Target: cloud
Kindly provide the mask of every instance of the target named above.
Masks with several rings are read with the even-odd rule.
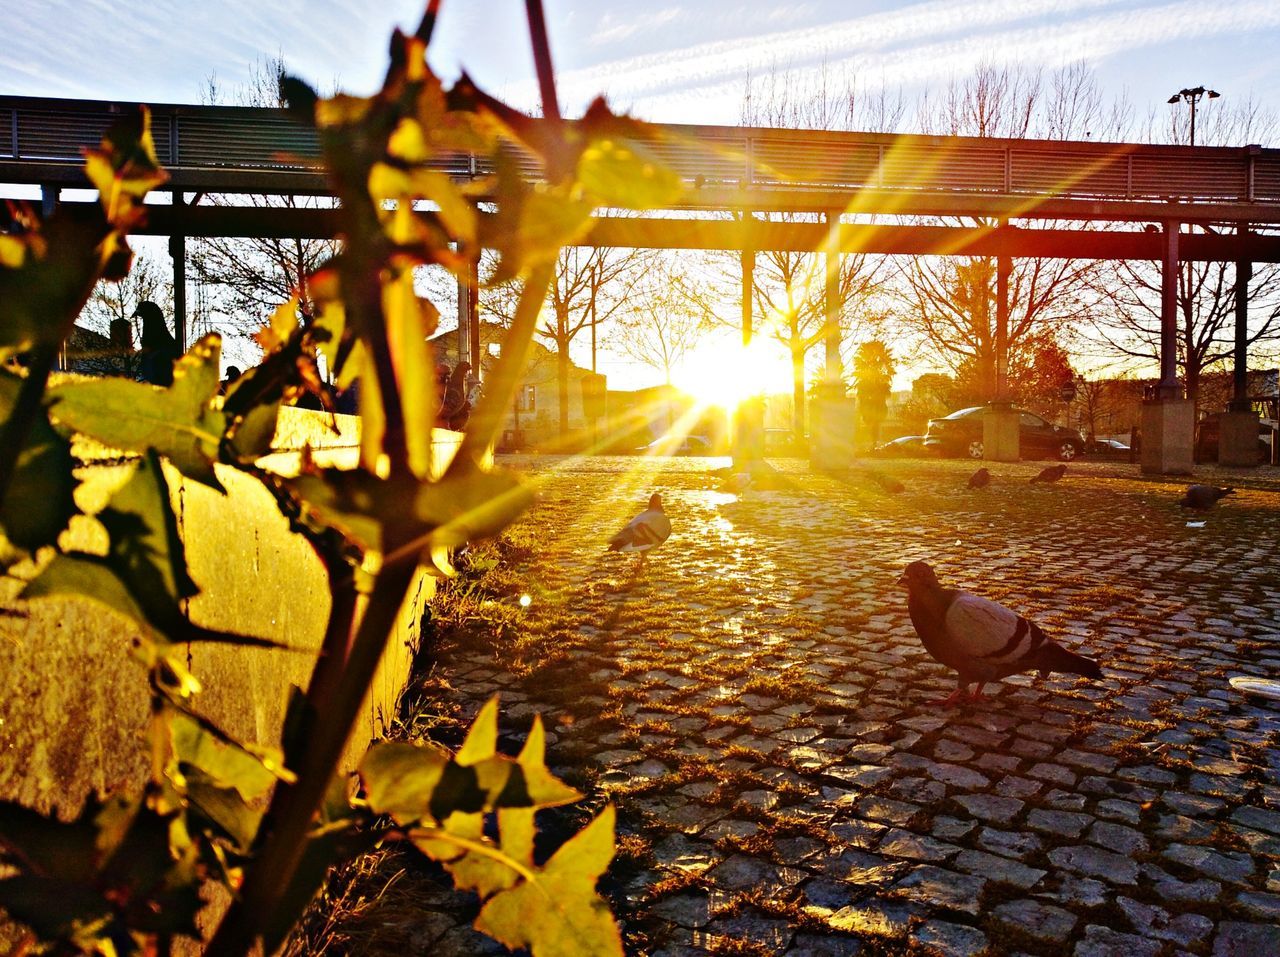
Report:
[[[706,122],[712,109],[725,119],[725,107],[740,100],[744,76],[775,64],[802,72],[828,62],[849,61],[860,76],[873,77],[889,85],[916,85],[966,72],[979,60],[1037,63],[1052,67],[1082,59],[1096,61],[1162,43],[1244,33],[1280,27],[1280,5],[1266,0],[1244,0],[1238,3],[1186,0],[1136,8],[1114,0],[972,0],[961,3],[933,0],[891,12],[879,13],[816,27],[772,32],[739,39],[698,44],[662,53],[631,57],[561,74],[557,80],[565,103],[585,102],[603,89],[614,104],[631,105],[649,119],[681,119],[695,105]],[[524,83],[512,91],[522,103],[533,100],[533,87]]]

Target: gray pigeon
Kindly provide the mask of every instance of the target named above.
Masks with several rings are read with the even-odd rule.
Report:
[[[1058,482],[1065,474],[1068,467],[1064,464],[1045,468],[1030,480],[1031,484],[1039,482],[1049,483]]]
[[[911,562],[897,581],[907,587],[910,618],[926,650],[933,658],[958,672],[957,690],[947,698],[929,703],[950,707],[964,700],[981,701],[983,684],[1017,673],[1038,669],[1042,677],[1051,672],[1063,672],[1096,679],[1102,677],[1098,663],[1069,651],[1050,639],[1039,626],[1015,612],[991,600],[941,585],[930,565],[922,561]],[[970,696],[967,686],[976,682],[978,687]]]
[[[651,497],[647,509],[636,516],[620,531],[610,539],[608,551],[639,553],[642,565],[645,553],[666,541],[671,532],[671,524],[663,509],[660,494],[654,493]]]
[[[1221,498],[1234,493],[1234,487],[1219,487],[1201,484],[1192,484],[1187,489],[1184,497],[1180,503],[1181,507],[1204,511],[1212,508]]]
[[[972,489],[983,489],[988,487],[991,483],[991,476],[987,468],[983,467],[978,469],[968,480],[968,487]]]

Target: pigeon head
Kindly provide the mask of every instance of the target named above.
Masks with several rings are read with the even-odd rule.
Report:
[[[924,588],[931,587],[936,587],[940,584],[931,566],[923,561],[914,561],[907,565],[897,583],[906,585],[909,590],[918,587]]]
[[[660,493],[655,493],[650,497],[648,508],[653,511],[662,511],[662,503]]]

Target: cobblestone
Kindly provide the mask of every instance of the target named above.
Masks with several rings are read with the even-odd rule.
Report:
[[[1245,486],[1193,531],[1176,508],[1178,485],[1137,479],[1131,468],[1082,463],[1043,495],[1026,491],[1037,463],[992,466],[997,482],[981,497],[964,490],[965,462],[886,462],[879,466],[908,485],[902,496],[883,496],[861,470],[833,478],[785,461],[779,489],[728,495],[709,471],[724,461],[544,457],[519,462],[540,474],[541,500],[524,520],[538,544],[508,570],[535,600],[517,624],[518,641],[461,643],[440,653],[441,667],[464,715],[500,690],[504,733],[522,737],[534,712],[547,723],[550,762],[595,799],[605,793],[619,808],[619,832],[644,838],[651,857],[603,883],[619,918],[670,957],[745,946],[803,957],[855,955],[878,937],[934,954],[1138,956],[1187,952],[1225,957],[1280,954],[1280,751],[1276,713],[1234,693],[1227,676],[1280,674],[1280,598],[1268,578],[1280,564],[1280,475],[1264,469],[1229,481]],[[950,690],[953,678],[921,649],[894,581],[908,560],[930,560],[945,580],[1013,606],[1103,665],[1103,681],[1016,676],[988,689],[988,702],[944,712],[926,702]],[[661,490],[675,531],[640,572],[602,549],[607,536],[653,490]],[[457,952],[481,939],[463,928],[439,934],[441,952]]]

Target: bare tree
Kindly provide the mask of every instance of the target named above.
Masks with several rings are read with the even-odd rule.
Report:
[[[336,241],[294,238],[288,239],[205,238],[195,241],[191,257],[192,274],[196,282],[210,290],[210,323],[247,342],[279,304],[298,293],[304,312],[312,308],[306,278],[337,251]],[[286,71],[282,57],[259,59],[252,64],[248,81],[231,90],[228,98],[238,106],[284,107],[279,84]],[[287,195],[254,195],[253,203],[260,207],[311,208],[330,202],[316,197]],[[213,75],[207,77],[201,100],[213,106],[222,103],[228,96]],[[212,194],[202,201],[215,205],[229,204],[230,199]]]
[[[173,307],[173,288],[171,279],[157,261],[142,251],[137,251],[128,274],[119,282],[98,282],[79,319],[79,325],[109,336],[112,321],[127,320],[133,324],[133,343],[139,342],[141,337],[141,321],[133,319],[133,312],[141,301],[154,301],[166,315],[171,315]]]
[[[894,96],[883,88],[868,92],[851,72],[837,74],[825,61],[815,74],[777,68],[759,77],[747,77],[739,115],[742,125],[806,129],[888,131],[898,128],[906,109],[900,93]],[[780,343],[789,355],[792,369],[793,429],[798,442],[805,436],[806,364],[810,352],[824,340],[827,307],[826,254],[774,251],[758,253],[754,275],[752,310],[760,331]],[[880,286],[882,259],[862,254],[838,255],[834,288],[835,302],[829,304],[838,314],[842,336],[861,318],[864,304]],[[738,287],[737,259],[723,265],[720,286],[730,299]],[[801,214],[772,214],[781,221],[808,221],[814,217]]]
[[[644,266],[651,258],[649,251],[601,248],[567,247],[561,251],[556,264],[556,271],[536,334],[556,353],[560,436],[568,434],[569,408],[569,375],[571,364],[570,347],[582,332],[593,332],[616,315],[627,304],[634,286],[643,276]],[[509,324],[513,316],[515,299],[504,286],[488,287],[482,294],[481,308],[502,325]]]
[[[922,95],[917,115],[920,127],[925,133],[1012,138],[1083,138],[1097,133],[1100,138],[1119,138],[1128,123],[1129,110],[1122,99],[1105,100],[1090,70],[1078,63],[1053,72],[1046,81],[1042,71],[1023,67],[982,65],[970,76],[950,82],[940,93]],[[899,257],[895,287],[909,336],[918,337],[932,356],[956,371],[976,371],[978,392],[987,398],[994,393],[996,357],[995,296],[997,261],[990,257]],[[1088,291],[1099,266],[1091,260],[1018,259],[1012,261],[1009,285],[1008,345],[1010,366],[1030,361],[1047,336],[1055,336],[1088,316],[1098,302]],[[959,219],[952,225],[995,226],[995,221]]]
[[[672,370],[696,347],[707,324],[706,315],[686,292],[690,284],[687,276],[677,267],[670,265],[651,271],[642,284],[636,288],[624,312],[620,315],[612,341],[626,355],[662,373],[668,387],[672,382]]]
[[[1237,274],[1234,262],[1184,262],[1177,277],[1177,361],[1188,398],[1200,406],[1203,373],[1231,357],[1234,346],[1234,322]],[[1096,315],[1095,327],[1113,354],[1144,360],[1155,365],[1159,361],[1162,302],[1161,264],[1145,261],[1118,261],[1101,268],[1093,278],[1093,288],[1107,308]],[[1250,97],[1231,104],[1225,96],[1202,103],[1197,121],[1197,143],[1204,145],[1236,145],[1272,141],[1280,127],[1275,113],[1264,109]],[[1256,264],[1248,288],[1248,321],[1246,342],[1251,351],[1280,343],[1280,265]],[[1187,143],[1189,139],[1189,111],[1180,103],[1149,117],[1144,136],[1156,142]],[[1209,231],[1220,227],[1198,226],[1189,228]]]

